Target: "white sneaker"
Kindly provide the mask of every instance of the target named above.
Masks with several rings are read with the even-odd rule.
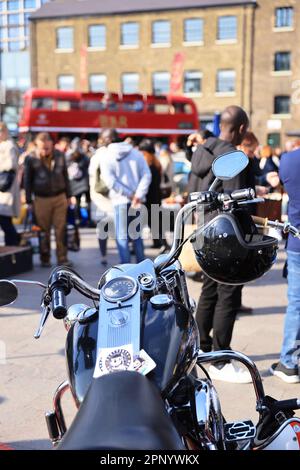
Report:
[[[233,362],[226,364],[220,369],[212,365],[209,368],[209,374],[212,379],[218,380],[226,382],[237,383],[251,383],[252,381],[249,371],[241,368],[233,361]]]

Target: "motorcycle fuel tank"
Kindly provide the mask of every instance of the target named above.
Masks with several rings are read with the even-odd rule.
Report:
[[[196,351],[199,346],[199,336],[197,327],[193,316],[183,305],[172,302],[153,305],[148,299],[141,303],[140,346],[156,363],[156,367],[148,375],[149,379],[155,383],[164,395],[174,386],[178,379],[187,373],[194,365]],[[95,309],[93,315],[92,308],[87,318],[79,319],[70,329],[67,336],[66,347],[67,366],[71,390],[78,407],[82,402],[91,382],[96,364],[98,328],[98,313]]]

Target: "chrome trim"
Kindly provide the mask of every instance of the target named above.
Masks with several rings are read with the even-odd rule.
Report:
[[[206,353],[200,353],[198,350],[197,364],[201,364],[209,362],[213,363],[218,361],[231,360],[235,360],[244,364],[250,373],[255,391],[257,402],[257,411],[261,412],[264,408],[262,404],[265,394],[263,386],[261,377],[257,368],[255,364],[252,360],[242,353],[228,350],[220,351]]]
[[[64,382],[60,384],[58,388],[56,390],[53,399],[53,403],[54,411],[56,416],[57,422],[60,432],[60,438],[62,438],[65,433],[66,433],[67,429],[61,405],[61,401],[62,397],[67,390],[71,388],[68,381],[64,381]]]
[[[173,243],[169,253],[165,257],[164,261],[155,260],[154,265],[157,272],[161,271],[163,269],[169,265],[172,261],[177,259],[181,253],[182,247],[180,250],[179,247],[184,241],[184,222],[185,222],[184,218],[186,218],[190,215],[196,210],[198,202],[194,201],[187,204],[181,208],[177,215],[175,222]]]
[[[84,313],[86,310],[90,309],[90,307],[84,304],[74,304],[69,307],[67,311],[67,315],[63,320],[64,326],[67,332],[68,331],[69,331],[73,324],[77,322],[79,319],[80,315]]]
[[[225,442],[224,425],[220,402],[216,391],[210,380],[206,379],[195,379],[196,386],[195,389],[195,398],[196,414],[198,423],[204,425],[205,441],[206,442],[220,450],[225,450]],[[201,441],[203,436],[198,436]],[[213,438],[215,442],[212,442],[212,436]]]
[[[102,295],[105,300],[111,303],[114,303],[123,302],[129,299],[135,295],[138,289],[138,285],[137,281],[133,278],[129,276],[122,275],[122,276],[117,277],[106,282],[103,287],[102,286],[101,293]],[[117,298],[113,298],[106,294],[105,295],[105,290],[108,286],[109,284],[117,282],[119,282],[122,280],[129,281],[133,283],[133,289],[130,294]]]
[[[95,288],[90,285],[82,279],[72,272],[64,268],[57,270],[58,274],[66,276],[73,282],[73,287],[77,289],[77,291],[89,298],[99,301],[101,292],[101,290]]]
[[[288,419],[283,423],[282,423],[276,432],[269,437],[260,445],[252,447],[254,448],[252,449],[258,450],[262,450],[272,443],[278,436],[283,430],[284,428],[293,422],[298,422],[300,427],[300,418],[296,417],[293,417]]]
[[[48,286],[43,283],[38,281],[34,281],[18,279],[11,279],[13,280],[9,280],[14,283],[25,284],[36,285],[42,288],[46,289],[47,287]]]

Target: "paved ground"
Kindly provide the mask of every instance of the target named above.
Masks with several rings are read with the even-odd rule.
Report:
[[[6,364],[0,364],[0,442],[9,443],[19,449],[45,449],[50,447],[46,427],[43,416],[45,411],[52,408],[52,398],[55,388],[66,379],[64,353],[64,345],[66,334],[61,321],[50,318],[41,339],[36,340],[32,337],[39,321],[40,289],[23,285],[20,289],[20,296],[13,306],[1,308],[0,319],[0,339],[6,347]],[[249,355],[256,363],[263,377],[266,392],[279,399],[300,396],[300,386],[287,384],[269,375],[268,368],[273,361],[277,360],[281,345],[282,329],[286,300],[286,286],[281,274],[284,254],[281,250],[278,263],[264,278],[244,289],[243,303],[255,307],[254,315],[239,317],[235,327],[232,347]],[[235,385],[216,382],[225,416],[229,420],[248,418],[256,419],[254,391],[251,385]],[[74,261],[76,268],[87,281],[96,285],[102,270],[100,266],[97,241],[92,230],[85,230],[82,239],[82,250],[78,253],[71,254],[70,258]],[[36,266],[33,272],[21,276],[26,279],[46,281],[49,271]],[[67,423],[71,421],[75,411],[71,398],[67,395],[64,400],[67,417]],[[195,299],[199,296],[201,284],[189,280],[190,293]],[[117,261],[116,252],[112,245],[110,252],[110,258],[113,262]],[[77,294],[69,297],[69,303],[80,298]],[[154,253],[148,249],[149,255]]]

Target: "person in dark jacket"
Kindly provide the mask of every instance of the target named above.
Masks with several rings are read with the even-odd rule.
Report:
[[[146,197],[145,205],[148,213],[148,222],[152,235],[154,248],[159,248],[163,247],[167,250],[168,245],[162,233],[162,215],[160,209],[162,199],[160,187],[161,187],[162,171],[162,166],[155,154],[155,147],[153,142],[149,139],[143,139],[139,146],[139,150],[142,152],[151,172],[152,179]],[[153,205],[157,212],[158,217],[154,217],[153,221]]]
[[[35,150],[26,158],[25,165],[24,182],[26,197],[26,201],[29,210],[34,209],[37,224],[41,229],[43,233],[43,238],[40,255],[42,266],[47,267],[51,266],[50,259],[50,237],[51,227],[54,226],[55,232],[57,261],[59,265],[71,265],[67,258],[67,248],[65,242],[65,232],[68,201],[71,195],[65,157],[62,153],[54,149],[53,142],[49,134],[45,132],[40,132],[35,139]]]
[[[200,333],[200,340],[201,348],[204,352],[221,350],[229,349],[236,315],[241,303],[241,287],[222,284],[216,282],[204,275],[202,291],[197,308],[196,318]],[[192,157],[191,174],[189,184],[189,192],[206,191],[215,179],[212,170],[212,164],[216,157],[236,150],[236,146],[241,143],[249,125],[249,121],[247,115],[241,107],[231,106],[224,110],[221,116],[221,133],[219,138],[209,137],[203,145],[198,146]],[[237,367],[236,363],[226,363],[222,362],[216,366],[210,366],[211,377],[215,379],[238,383],[247,383],[252,381],[249,373]],[[227,181],[220,181],[216,191],[232,192],[237,189],[248,187],[250,177],[246,169],[234,178]],[[209,335],[213,328],[213,338]]]

